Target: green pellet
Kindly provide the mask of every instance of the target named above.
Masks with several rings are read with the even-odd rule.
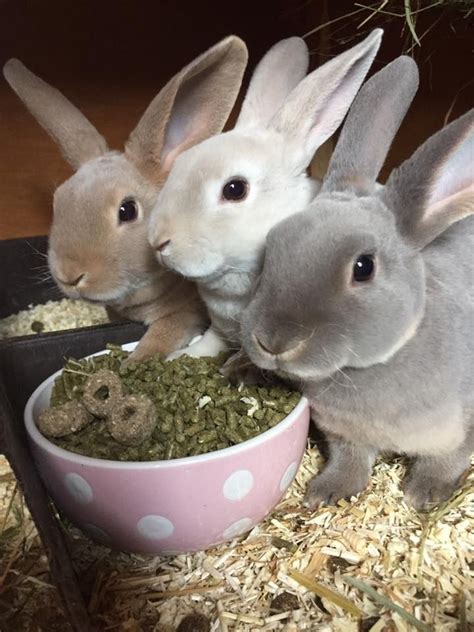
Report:
[[[202,432],[197,438],[197,442],[200,444],[205,444],[205,443],[209,444],[213,441],[218,439],[218,434],[216,430],[210,430],[206,432]]]
[[[199,424],[195,424],[187,427],[184,431],[185,435],[188,437],[192,437],[196,435],[204,430],[206,426],[206,424],[201,423]]]

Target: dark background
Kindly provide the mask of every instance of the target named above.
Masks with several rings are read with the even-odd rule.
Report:
[[[226,35],[234,32],[246,41],[250,52],[249,72],[264,52],[281,37],[303,35],[327,21],[336,19],[358,8],[350,0],[260,0],[233,2],[226,1],[128,0],[0,0],[0,65],[13,56],[18,57],[36,73],[62,91],[86,114],[105,136],[112,148],[119,148],[154,95],[174,73],[205,49]],[[419,36],[428,31],[414,52],[421,69],[422,87],[395,143],[386,167],[396,165],[430,134],[443,125],[446,115],[456,117],[473,105],[472,61],[473,22],[455,11],[435,8],[419,14],[416,29]],[[0,82],[0,190],[2,205],[0,213],[0,238],[46,233],[50,222],[52,191],[70,172],[54,144],[39,127],[1,77]],[[404,20],[393,16],[375,15],[359,30],[356,25],[371,14],[363,9],[353,16],[338,21],[306,38],[312,52],[312,67],[353,44],[375,26],[385,25],[385,37],[373,70],[399,55],[410,40]]]

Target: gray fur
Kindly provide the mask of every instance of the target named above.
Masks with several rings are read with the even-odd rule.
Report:
[[[363,193],[371,190],[380,172],[391,144],[418,89],[419,75],[416,63],[409,56],[400,56],[377,73],[365,83],[353,105],[342,130],[328,168],[328,175],[324,183],[324,190],[345,190],[350,187],[357,192]]]
[[[472,160],[463,164],[456,158],[457,152],[465,152],[466,142],[474,136],[474,109],[429,139],[409,161],[392,174],[387,187],[374,189],[371,195],[357,195],[350,185],[334,193],[329,185],[306,210],[280,223],[268,235],[263,272],[254,298],[243,315],[242,328],[244,348],[257,367],[272,370],[294,381],[309,399],[317,425],[329,436],[330,459],[323,473],[310,482],[306,500],[309,507],[355,494],[365,488],[375,456],[379,451],[410,455],[416,459],[406,483],[406,499],[417,507],[445,499],[457,485],[474,448],[474,296],[472,284],[474,276],[474,216],[458,221],[474,211],[474,193],[472,185]],[[352,281],[352,265],[360,254],[375,254],[376,270],[374,281],[357,284]],[[338,164],[337,189],[346,174]],[[463,200],[456,211],[453,199]],[[346,161],[348,172],[352,171],[351,161]],[[435,215],[437,230],[432,230]]]

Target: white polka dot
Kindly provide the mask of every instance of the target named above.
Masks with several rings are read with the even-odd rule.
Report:
[[[174,526],[172,522],[163,516],[155,515],[149,515],[140,519],[137,524],[137,528],[140,534],[146,538],[156,540],[167,538],[174,532]]]
[[[93,492],[89,483],[81,476],[75,473],[70,473],[65,476],[64,481],[67,489],[69,492],[78,503],[87,504],[93,500]]]
[[[247,531],[251,528],[253,521],[249,518],[243,518],[231,524],[223,533],[224,538],[233,538]]]
[[[102,529],[96,525],[91,523],[87,523],[82,526],[83,530],[94,539],[95,539],[101,542],[106,543],[110,542],[110,536]]]
[[[294,478],[297,472],[298,468],[298,462],[292,462],[287,468],[281,479],[280,484],[280,489],[283,493],[289,486]]]
[[[223,493],[225,498],[234,501],[243,499],[251,490],[253,488],[254,480],[252,473],[248,470],[238,470],[228,477],[223,486]]]

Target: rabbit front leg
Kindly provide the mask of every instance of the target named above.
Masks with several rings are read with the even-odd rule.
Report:
[[[422,509],[448,499],[459,484],[460,480],[470,465],[470,457],[474,447],[474,429],[471,429],[466,440],[458,449],[448,453],[434,456],[420,456],[416,458],[403,485],[406,503],[418,509]]]
[[[111,306],[105,305],[105,308],[107,315],[108,318],[111,323],[120,323],[127,322],[127,319],[123,316]]]
[[[312,510],[321,504],[335,504],[340,498],[349,498],[358,494],[367,486],[377,452],[373,447],[353,444],[333,435],[326,435],[329,446],[329,456],[328,461],[322,473],[314,477],[309,483],[305,496],[304,505]]]
[[[228,345],[221,337],[211,325],[199,340],[191,345],[177,350],[167,356],[167,360],[172,360],[184,355],[188,355],[192,357],[216,356],[220,353],[228,350]]]
[[[124,365],[145,360],[156,354],[167,356],[174,351],[189,343],[193,338],[201,333],[203,328],[203,319],[202,315],[198,310],[194,311],[193,310],[176,313],[172,313],[166,316],[159,318],[151,323],[135,349],[129,357],[124,361]]]

